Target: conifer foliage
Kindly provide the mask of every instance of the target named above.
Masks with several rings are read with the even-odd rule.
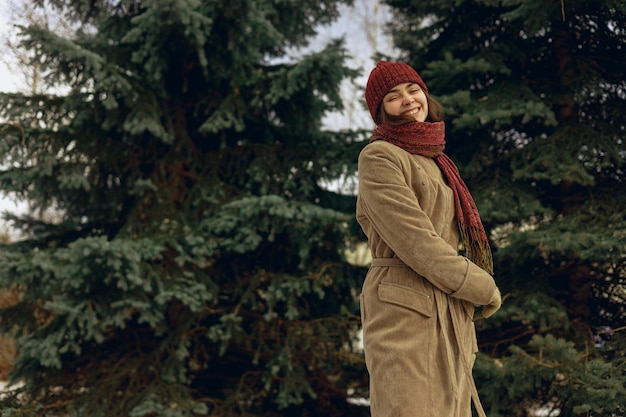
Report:
[[[431,91],[447,108],[447,151],[453,155],[469,184],[495,246],[496,279],[505,296],[504,307],[493,319],[477,323],[481,350],[475,370],[479,387],[490,416],[525,416],[538,407],[544,412],[556,411],[560,417],[585,416],[623,416],[626,412],[626,214],[626,112],[626,5],[623,1],[463,0],[389,0],[394,13],[392,34],[405,59],[421,72]]]
[[[9,214],[8,218],[25,234],[23,239],[0,247],[0,287],[19,293],[19,302],[1,312],[0,325],[17,336],[18,357],[12,372],[15,391],[1,398],[3,416],[218,416],[358,415],[364,409],[347,402],[348,391],[360,396],[365,368],[351,344],[359,324],[354,289],[364,273],[346,263],[343,252],[352,230],[354,201],[319,186],[353,170],[359,144],[352,135],[323,131],[320,120],[326,112],[340,108],[339,81],[355,75],[344,66],[345,52],[338,41],[294,60],[288,53],[306,45],[318,26],[336,19],[341,1],[199,0],[50,0],[51,4],[77,29],[69,39],[37,26],[22,28],[22,41],[57,93],[40,95],[0,94],[0,187],[27,199],[35,210],[55,208],[55,221]]]

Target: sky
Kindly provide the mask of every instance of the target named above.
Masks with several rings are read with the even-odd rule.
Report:
[[[20,83],[19,78],[9,69],[4,61],[0,58],[0,91],[4,92],[9,91],[14,91]],[[0,0],[0,32],[3,42],[5,34],[9,32],[11,27],[7,17],[8,13],[8,0]]]
[[[15,75],[2,59],[0,59],[0,92],[8,92],[15,91],[18,87],[20,83],[19,77]],[[18,203],[9,197],[0,194],[0,213],[5,211],[18,212],[24,210],[26,204],[22,203]],[[0,0],[0,33],[4,40],[4,34],[7,33],[10,27],[7,17],[8,0]],[[0,232],[2,232],[2,223],[0,219]]]

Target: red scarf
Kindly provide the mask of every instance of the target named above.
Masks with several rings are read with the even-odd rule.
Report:
[[[455,209],[462,242],[469,258],[484,270],[493,275],[493,263],[491,249],[475,203],[454,162],[444,153],[445,145],[445,126],[443,121],[431,123],[427,122],[410,122],[396,125],[384,124],[378,125],[370,141],[383,140],[395,145],[410,153],[433,158],[445,177],[454,195]]]

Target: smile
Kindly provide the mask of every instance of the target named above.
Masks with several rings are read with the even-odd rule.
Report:
[[[418,108],[412,109],[407,111],[402,114],[410,116],[417,114],[421,109],[419,106]]]

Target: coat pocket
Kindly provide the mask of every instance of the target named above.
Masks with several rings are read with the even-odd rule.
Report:
[[[399,285],[382,281],[379,283],[378,290],[378,296],[381,301],[401,306],[417,312],[429,318],[433,316],[434,312],[434,306],[433,299],[428,295],[409,287]]]

